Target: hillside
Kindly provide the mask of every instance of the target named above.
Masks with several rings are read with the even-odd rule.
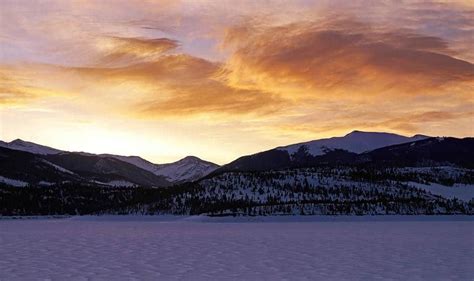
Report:
[[[243,156],[232,162],[216,170],[213,174],[232,171],[259,171],[276,170],[301,167],[310,167],[324,165],[384,165],[407,166],[435,166],[452,165],[470,168],[474,167],[474,138],[466,138],[462,139],[454,138],[423,138],[425,139],[395,145],[391,145],[361,153],[357,153],[338,148],[328,149],[322,154],[318,155],[311,154],[309,148],[305,145],[299,146],[298,150],[290,154],[287,150],[275,149],[247,156]]]
[[[71,169],[76,171],[83,176],[92,177],[92,180],[96,180],[105,184],[116,185],[133,185],[137,184],[142,185],[165,186],[171,184],[193,181],[205,176],[219,167],[219,166],[211,162],[203,160],[193,156],[189,156],[175,162],[163,164],[155,164],[138,156],[126,156],[110,154],[96,154],[84,152],[70,152],[61,150],[27,141],[17,139],[10,142],[0,141],[0,148],[8,149],[33,154],[36,158],[41,159],[47,162],[54,162],[57,168],[65,170]],[[29,182],[24,175],[17,178],[9,178],[4,174],[0,170],[0,177],[7,177],[3,182],[10,182],[19,181],[25,184]],[[13,158],[5,158],[1,161],[6,161],[4,164],[8,167],[8,162]],[[44,178],[38,177],[36,182],[40,181],[51,182]],[[13,160],[15,161],[21,161],[24,158]]]

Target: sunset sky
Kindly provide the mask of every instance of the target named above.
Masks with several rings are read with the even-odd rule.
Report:
[[[410,135],[419,133],[429,135],[474,136],[474,6],[473,1],[259,1],[142,1],[86,1],[34,1],[2,0],[0,4],[0,139],[6,141],[19,138],[66,150],[141,156],[156,163],[171,162],[191,154],[223,165],[239,156],[283,145],[344,134],[353,130],[384,131]]]

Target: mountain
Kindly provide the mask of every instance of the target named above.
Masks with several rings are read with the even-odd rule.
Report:
[[[172,185],[169,179],[179,182],[182,170],[187,178],[196,171],[189,167],[204,167],[203,161],[195,157],[188,157],[174,163],[157,165],[135,156],[100,155],[65,152],[43,155],[0,147],[0,215],[120,214],[156,214],[233,216],[288,215],[429,215],[474,214],[474,138],[429,137],[418,140],[415,136],[412,141],[390,145],[366,151],[366,147],[381,144],[365,137],[379,138],[389,141],[397,138],[386,134],[355,132],[345,137],[355,142],[346,142],[344,147],[332,146],[323,148],[323,154],[313,156],[307,144],[300,145],[291,155],[287,150],[279,148],[243,157],[199,179]],[[214,165],[210,162],[207,167],[214,170]],[[161,172],[169,178],[155,174]],[[207,171],[199,169],[197,174]],[[340,145],[341,139],[335,138]],[[129,185],[139,185],[133,188]]]
[[[474,169],[474,138],[465,138],[461,139],[449,137],[439,137],[435,138],[430,138],[418,141],[396,145],[381,148],[362,154],[358,156],[358,162],[364,163],[367,162],[379,165],[386,165],[403,167],[414,166],[439,166],[444,165],[449,166],[454,165],[470,169]]]
[[[132,183],[138,184],[155,185],[163,186],[172,183],[178,183],[196,180],[208,174],[218,168],[219,166],[211,162],[205,161],[193,156],[189,156],[173,163],[159,164],[155,164],[137,156],[125,156],[109,154],[96,154],[81,152],[69,152],[17,139],[11,142],[6,142],[0,141],[0,147],[26,152],[38,155],[42,155],[53,162],[60,162],[55,165],[64,165],[68,167],[80,167],[81,174],[87,171],[87,173],[97,174],[94,169],[99,169],[104,170],[108,173],[115,172],[126,173],[126,167],[122,167],[123,164],[118,165],[123,168],[118,168],[113,159],[133,165],[135,167],[129,167],[132,174],[134,174]],[[142,179],[134,177],[143,172],[137,173],[136,167],[147,172]],[[155,176],[151,177],[148,173],[152,173]],[[127,172],[126,178],[130,176]],[[74,161],[80,161],[75,164]]]
[[[264,171],[311,167],[326,167],[343,166],[372,167],[376,166],[391,167],[425,167],[454,166],[471,169],[474,167],[474,138],[435,138],[419,135],[408,137],[392,134],[355,131],[345,136],[312,141],[281,147],[240,158],[222,167],[192,156],[186,157],[176,162],[165,164],[155,164],[137,156],[125,156],[106,154],[99,155],[79,152],[66,152],[36,144],[19,140],[8,143],[2,142],[0,146],[0,182],[9,182],[18,185],[43,182],[55,183],[67,181],[78,182],[76,181],[95,182],[99,184],[128,186],[135,185],[161,187],[170,185],[196,181],[205,177],[209,178],[227,172]],[[17,150],[10,147],[23,149]]]
[[[159,176],[125,162],[112,158],[102,157],[94,155],[83,155],[79,153],[70,153],[66,152],[55,154],[42,155],[0,147],[0,181],[5,183],[17,181],[17,185],[22,185],[19,183],[38,185],[49,185],[66,182],[89,183],[113,186],[130,186],[137,185],[161,187],[171,185],[163,176]]]
[[[106,157],[98,155],[85,155],[78,153],[62,153],[60,154],[47,155],[43,157],[48,161],[73,172],[83,177],[94,181],[108,183],[121,183],[125,185],[130,185],[132,184],[148,186],[154,186],[158,187],[170,185],[171,183],[165,179],[165,177],[156,175],[150,172],[129,163],[110,157]]]
[[[157,168],[154,173],[157,175],[161,175],[166,177],[169,181],[174,182],[179,182],[194,181],[199,179],[209,174],[218,168],[219,168],[219,165],[206,161],[194,156],[189,156],[177,161],[172,163],[155,165]]]
[[[23,151],[28,152],[35,154],[47,155],[48,154],[55,154],[63,152],[63,151],[53,148],[46,146],[41,145],[31,142],[24,141],[20,139],[17,139],[10,142],[8,142],[0,141],[0,147],[8,148],[10,149]]]
[[[216,170],[215,172],[232,171],[261,171],[275,169],[280,169],[293,167],[310,166],[315,164],[328,163],[343,163],[356,160],[358,154],[364,152],[387,146],[426,139],[428,136],[418,135],[409,137],[388,133],[354,131],[342,137],[336,137],[311,141],[279,147],[266,151],[251,155],[241,157],[234,161]]]
[[[219,165],[206,161],[194,156],[188,156],[175,162],[163,164],[155,164],[137,156],[124,156],[105,154],[101,154],[100,156],[116,158],[117,159],[134,165],[150,172],[158,176],[164,176],[169,181],[173,183],[179,183],[193,181],[203,177],[207,175],[218,168]]]
[[[110,158],[114,158],[124,162],[126,162],[140,168],[150,172],[154,173],[157,164],[155,164],[144,159],[138,156],[125,156],[110,154],[100,154],[97,156],[101,157]]]
[[[302,146],[306,147],[309,154],[314,156],[323,155],[327,153],[330,150],[340,149],[355,153],[360,153],[387,146],[403,143],[420,140],[428,138],[428,136],[420,135],[415,135],[411,137],[408,137],[391,133],[377,132],[365,132],[356,130],[342,137],[335,137],[324,139],[310,141],[276,148],[277,150],[286,151],[291,155],[297,152]]]
[[[73,172],[58,166],[41,157],[44,155],[34,154],[28,152],[0,147],[0,182],[9,183],[16,183],[14,185],[23,186],[29,183],[44,184],[71,181],[80,181],[84,179]]]

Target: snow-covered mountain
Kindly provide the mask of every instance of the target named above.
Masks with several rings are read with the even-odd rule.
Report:
[[[138,156],[127,156],[107,154],[95,154],[84,152],[72,152],[64,151],[31,142],[16,139],[16,140],[9,142],[0,141],[0,147],[27,152],[38,155],[53,155],[64,154],[63,156],[69,155],[69,157],[74,156],[78,156],[74,159],[85,159],[80,156],[99,157],[106,159],[113,158],[133,165],[157,176],[166,178],[167,181],[173,183],[178,183],[197,180],[198,179],[205,176],[219,167],[219,166],[211,162],[205,161],[193,156],[189,156],[173,163],[159,164],[155,164]]]
[[[57,154],[63,152],[63,151],[53,148],[46,146],[40,145],[32,142],[24,141],[20,139],[15,139],[14,141],[8,142],[0,141],[0,147],[8,148],[10,149],[23,151],[28,152],[35,154],[45,155],[50,154]]]
[[[347,163],[356,160],[358,154],[393,145],[423,140],[430,137],[419,135],[408,137],[390,133],[353,131],[345,136],[316,140],[279,147],[266,151],[246,156],[241,157],[230,163],[219,168],[216,172],[231,171],[260,171],[278,169],[282,169],[290,167],[310,166],[317,163],[328,162],[334,163],[341,162]]]
[[[206,161],[194,156],[188,156],[175,162],[163,164],[155,164],[137,156],[125,156],[106,154],[99,155],[102,156],[111,157],[134,165],[159,176],[164,176],[169,181],[173,183],[177,183],[193,181],[203,177],[207,175],[218,168],[219,168],[219,165]]]
[[[135,156],[101,155],[71,152],[42,155],[0,147],[0,207],[0,215],[103,214],[115,214],[246,215],[365,215],[474,214],[472,202],[474,178],[474,138],[432,137],[425,138],[421,136],[406,137],[383,133],[368,133],[356,131],[342,137],[297,144],[293,153],[281,147],[240,158],[214,171],[218,166],[195,157],[188,157],[173,163],[157,165]],[[308,149],[316,143],[323,155],[311,155]],[[385,144],[393,144],[379,148],[369,149]],[[185,181],[185,185],[170,186]]]
[[[203,177],[220,167],[216,164],[206,161],[194,156],[189,156],[177,161],[172,163],[157,165],[157,169],[154,173],[157,175],[161,175],[166,177],[169,181],[174,182],[178,182],[193,181]]]
[[[356,130],[342,137],[335,137],[294,144],[276,148],[279,150],[287,151],[291,155],[299,150],[301,146],[306,146],[308,153],[313,156],[324,155],[329,150],[340,149],[355,153],[360,153],[387,146],[426,139],[429,136],[419,135],[415,135],[411,137],[408,137],[391,133],[377,132],[365,132]]]

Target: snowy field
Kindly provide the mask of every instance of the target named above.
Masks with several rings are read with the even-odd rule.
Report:
[[[455,198],[468,202],[470,200],[474,198],[474,185],[470,184],[455,184],[452,186],[445,186],[440,184],[432,183],[428,185],[412,182],[408,182],[408,185],[414,187],[427,191],[433,194],[443,196],[443,197],[452,199]]]
[[[0,280],[474,280],[474,221],[472,217],[412,217],[338,218],[304,217],[293,219],[264,218],[264,222],[247,222],[243,220],[190,218],[178,219],[171,217],[75,217],[67,219],[0,220]]]

